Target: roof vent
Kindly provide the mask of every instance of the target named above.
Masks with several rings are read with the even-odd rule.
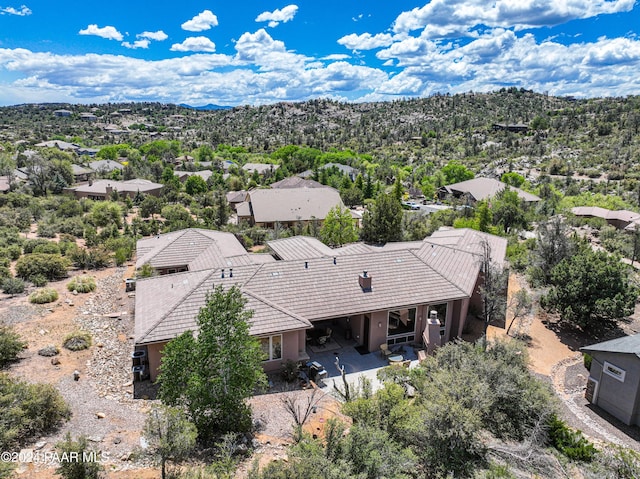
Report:
[[[363,291],[364,292],[368,292],[372,291],[372,277],[368,275],[367,271],[363,271],[363,273],[359,275],[359,284]]]
[[[304,264],[305,269],[308,269],[308,261],[305,261]]]
[[[230,268],[229,273],[229,277],[232,278],[233,276],[233,270],[234,269]]]
[[[336,265],[337,263],[337,259],[334,255],[333,260],[333,264]]]
[[[222,268],[221,273],[221,278],[225,278],[225,270],[226,269]]]

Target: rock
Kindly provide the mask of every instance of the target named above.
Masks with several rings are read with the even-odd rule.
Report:
[[[102,343],[98,343],[97,342],[96,347],[101,348],[105,347],[104,346],[104,344]]]
[[[98,443],[103,442],[103,438],[100,436],[89,436],[88,438],[87,436],[87,441]]]
[[[121,443],[122,442],[122,438],[118,437],[115,437],[113,440],[113,444],[117,444],[116,445]]]
[[[106,416],[106,414],[102,412],[98,412],[97,414],[96,412],[96,417],[99,419],[104,419]]]
[[[120,456],[120,460],[123,461],[128,461],[131,459],[132,455],[132,453],[131,452],[127,452]]]
[[[72,293],[74,295],[78,295],[78,291],[77,290],[73,290]]]
[[[41,449],[47,444],[46,441],[39,441],[41,442],[37,442],[34,446],[34,450],[39,450]]]
[[[59,354],[59,350],[57,346],[53,345],[49,345],[37,351],[38,355],[46,357],[50,357],[55,356]]]
[[[73,375],[74,382],[75,381],[79,381],[80,376],[80,372],[78,370],[74,370]]]
[[[55,366],[56,366],[60,364],[60,362],[59,358],[56,357],[52,357],[51,360],[51,364]]]

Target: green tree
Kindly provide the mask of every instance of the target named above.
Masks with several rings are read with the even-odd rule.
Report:
[[[102,201],[94,204],[91,210],[90,217],[93,224],[100,227],[105,227],[110,225],[114,225],[119,229],[122,225],[122,220],[123,214],[122,209],[119,204],[109,201]]]
[[[521,175],[515,172],[507,172],[501,175],[501,181],[510,186],[518,188],[524,184],[525,178]]]
[[[185,185],[185,191],[190,195],[195,195],[204,193],[208,191],[208,187],[206,181],[201,177],[197,175],[192,175],[187,178]]]
[[[445,178],[445,184],[451,184],[473,179],[475,175],[473,172],[456,160],[452,160],[444,166],[441,170]]]
[[[23,350],[26,345],[26,342],[22,340],[18,334],[14,332],[12,328],[0,324],[0,369],[4,367],[11,362],[15,361],[19,353]]]
[[[42,276],[51,281],[58,280],[66,277],[69,264],[68,260],[59,254],[31,253],[33,254],[27,254],[18,259],[15,266],[16,272],[16,276],[26,280],[31,281],[38,276]]]
[[[140,215],[144,218],[152,217],[157,214],[160,214],[162,209],[163,203],[161,199],[155,196],[151,195],[147,195],[143,200],[140,205]]]
[[[522,229],[526,229],[528,225],[526,214],[523,206],[523,202],[515,191],[507,187],[498,193],[492,202],[492,210],[494,223],[501,226],[505,232],[509,232],[513,228]]]
[[[400,202],[393,196],[389,194],[381,193],[365,212],[363,218],[363,225],[361,233],[361,237],[365,242],[374,243],[384,243],[394,241],[400,241],[402,238],[402,219],[403,211]]]
[[[346,208],[343,209],[340,205],[337,205],[330,209],[320,230],[320,239],[329,246],[333,247],[337,247],[357,241],[358,235],[354,221],[350,210]]]
[[[190,330],[182,334],[165,346],[161,364],[159,397],[168,405],[186,407],[191,421],[196,425],[200,441],[210,441],[215,434],[235,431],[245,432],[251,429],[251,411],[245,400],[253,394],[256,388],[265,385],[266,379],[261,363],[264,356],[260,341],[249,334],[249,322],[254,312],[245,308],[246,301],[237,285],[225,290],[219,285],[206,297],[206,304],[201,308],[197,318],[198,333],[196,338]]]
[[[63,460],[60,461],[56,473],[66,479],[98,479],[103,468],[98,461],[98,452],[89,447],[87,439],[83,436],[79,437],[77,441],[72,440],[70,433],[68,431],[64,440],[56,445],[57,452]]]
[[[160,458],[162,479],[166,479],[166,461],[179,461],[185,458],[195,448],[197,435],[197,431],[195,427],[187,418],[183,410],[178,408],[162,406],[154,406],[147,418],[144,427],[144,435],[156,456]]]
[[[556,265],[573,254],[575,247],[574,243],[568,238],[568,230],[562,218],[558,217],[554,217],[548,221],[538,225],[536,247],[534,253],[534,264],[537,271],[531,271],[536,275],[540,276],[540,280],[545,284],[549,284],[551,272]]]
[[[596,327],[601,326],[603,322],[608,322],[625,317],[633,313],[637,291],[629,280],[628,267],[617,258],[603,251],[594,252],[587,246],[583,246],[576,254],[561,261],[550,273],[551,290],[541,298],[541,304],[550,310],[559,312],[562,321],[573,323],[583,328]]]

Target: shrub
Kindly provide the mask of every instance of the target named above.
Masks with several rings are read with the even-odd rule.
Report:
[[[66,336],[63,342],[63,347],[72,351],[78,351],[88,349],[92,343],[92,339],[90,334],[86,331],[77,331]]]
[[[35,249],[38,245],[42,245],[50,243],[50,241],[42,238],[38,238],[40,239],[30,239],[25,241],[23,245],[23,250],[24,254],[28,254],[33,253]]]
[[[59,232],[59,228],[58,224],[54,223],[39,223],[37,231],[37,236],[45,238],[53,238]]]
[[[38,290],[33,293],[29,296],[29,302],[37,304],[43,304],[50,303],[58,299],[58,294],[56,290],[52,288],[45,288]]]
[[[590,371],[591,367],[592,360],[592,356],[588,354],[584,353],[583,356],[583,363],[585,368]]]
[[[2,289],[3,293],[8,294],[12,296],[23,293],[25,289],[25,284],[23,280],[19,278],[7,278],[0,282],[1,286],[2,284]]]
[[[58,244],[54,242],[46,242],[48,243],[38,245],[34,248],[33,253],[58,254],[62,253]]]
[[[33,254],[27,254],[18,259],[16,263],[16,276],[30,281],[35,275],[42,275],[48,280],[56,280],[61,279],[67,276],[67,269],[69,265],[68,261],[59,254],[31,253]]]
[[[34,276],[31,279],[32,284],[37,287],[43,287],[48,283],[47,278],[43,275],[39,274]]]
[[[26,342],[22,341],[19,335],[13,331],[13,329],[7,326],[0,326],[0,369],[16,359],[19,352],[26,346]]]
[[[79,437],[77,441],[73,441],[69,432],[66,433],[64,441],[57,443],[56,448],[61,457],[77,457],[79,460],[60,461],[56,473],[65,479],[98,479],[103,468],[101,464],[97,462],[98,456],[97,452],[90,449],[87,440],[84,436]]]
[[[8,255],[12,261],[14,261],[18,259],[21,255],[22,251],[19,245],[15,244],[13,244],[8,246],[6,250]]]
[[[102,246],[88,249],[79,247],[70,248],[69,255],[74,265],[80,268],[87,269],[98,269],[106,267],[111,263],[111,253]]]
[[[572,460],[590,462],[598,452],[591,442],[586,439],[580,431],[574,431],[563,421],[553,414],[548,421],[548,442],[560,452]]]
[[[50,431],[62,421],[70,416],[70,411],[59,392],[50,384],[32,384],[15,379],[6,374],[0,374],[0,418],[2,418],[2,426],[0,430],[0,450],[10,450],[32,438],[40,436],[44,433]]]
[[[70,291],[76,291],[79,293],[86,293],[94,291],[96,288],[96,283],[94,278],[90,276],[75,276],[67,285],[67,289]]]

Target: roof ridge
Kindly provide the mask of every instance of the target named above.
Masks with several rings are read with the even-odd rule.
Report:
[[[434,267],[426,262],[426,261],[416,254],[417,250],[405,250],[414,256],[422,263],[428,268],[441,277],[464,295],[469,296],[459,285],[455,283]],[[463,251],[452,248],[448,248],[454,251],[458,251],[465,252]],[[444,246],[442,245],[434,245],[432,242],[432,246]]]
[[[255,299],[262,302],[267,305],[282,312],[287,315],[301,322],[306,323],[304,322],[310,323],[309,320],[283,307],[272,301],[265,298],[249,289],[241,288],[242,292],[251,296]]]
[[[175,303],[173,307],[169,308],[162,316],[141,335],[140,339],[136,339],[136,342],[140,342],[154,330],[158,326],[186,300],[197,289],[215,273],[217,272],[217,268],[208,272],[203,279],[199,282],[192,288],[187,289],[185,293],[180,300]],[[196,274],[200,272],[193,272],[190,274]]]
[[[162,236],[167,237],[170,234],[175,233],[178,235],[177,238],[172,241],[170,241],[158,250],[153,254],[151,255],[147,261],[145,261],[145,264],[148,263],[154,258],[175,242],[177,239],[182,237],[188,229],[184,229],[186,230],[179,230],[174,232],[166,233],[167,234]],[[158,235],[156,239],[160,239],[160,235]],[[143,257],[146,256],[145,254]]]

